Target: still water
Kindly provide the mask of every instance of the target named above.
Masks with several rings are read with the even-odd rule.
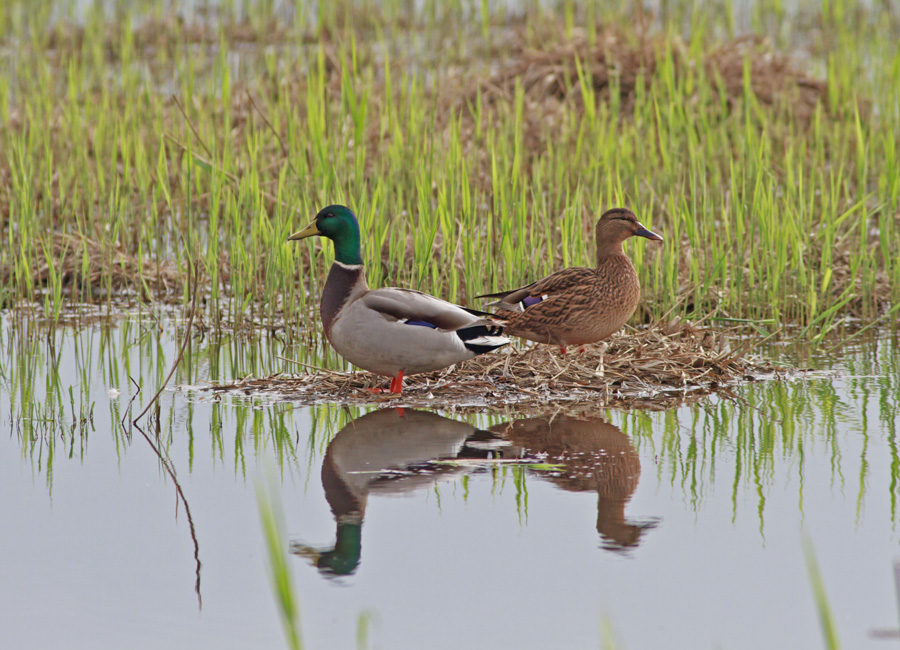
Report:
[[[717,396],[659,413],[547,404],[544,412],[305,407],[268,398],[216,394],[195,388],[206,382],[285,370],[280,343],[198,341],[159,403],[142,421],[146,435],[121,423],[147,405],[177,354],[177,329],[138,319],[55,330],[0,319],[0,648],[283,648],[287,646],[271,582],[257,494],[271,492],[282,515],[291,578],[300,607],[300,629],[306,648],[748,648],[824,648],[805,551],[808,543],[819,566],[835,623],[845,648],[893,648],[876,633],[898,627],[892,563],[898,554],[900,351],[896,338],[879,338],[810,362],[826,372],[740,388],[733,397]],[[135,383],[143,387],[130,408]]]

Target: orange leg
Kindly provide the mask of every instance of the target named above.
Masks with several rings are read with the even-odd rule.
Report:
[[[391,381],[390,390],[391,393],[400,394],[402,393],[402,385],[404,374],[402,370],[400,370],[395,378]]]

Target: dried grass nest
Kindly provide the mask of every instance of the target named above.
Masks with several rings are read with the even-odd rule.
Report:
[[[526,348],[508,347],[440,371],[406,377],[402,396],[372,392],[368,389],[387,388],[387,379],[367,372],[340,372],[305,366],[308,371],[297,375],[278,374],[263,378],[250,378],[210,386],[207,390],[219,393],[268,396],[309,405],[326,403],[445,407],[535,406],[553,403],[575,404],[588,401],[595,406],[635,406],[659,410],[717,391],[727,391],[737,383],[773,378],[786,369],[746,355],[750,341],[684,322],[675,321],[638,330],[623,330],[602,343],[586,346],[582,352],[573,347],[564,355],[556,346],[538,345]]]

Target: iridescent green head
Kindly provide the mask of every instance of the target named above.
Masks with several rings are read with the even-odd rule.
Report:
[[[352,265],[362,264],[360,241],[360,232],[357,219],[353,212],[347,207],[342,205],[331,205],[320,210],[311,224],[302,230],[291,235],[287,240],[301,240],[315,235],[324,236],[332,240],[335,248],[335,260],[343,264]]]

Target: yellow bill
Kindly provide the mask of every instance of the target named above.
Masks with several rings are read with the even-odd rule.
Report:
[[[301,240],[313,236],[321,234],[321,231],[317,227],[316,222],[314,221],[303,229],[289,236],[287,240]]]

